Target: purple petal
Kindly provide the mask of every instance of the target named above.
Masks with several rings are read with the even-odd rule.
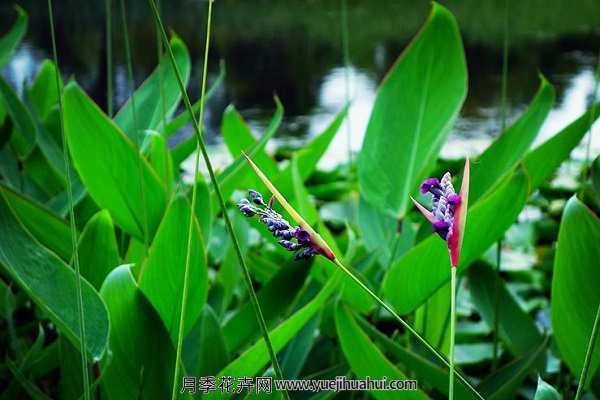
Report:
[[[421,184],[420,189],[421,193],[424,194],[429,192],[432,187],[439,187],[440,183],[438,179],[436,178],[428,178]]]

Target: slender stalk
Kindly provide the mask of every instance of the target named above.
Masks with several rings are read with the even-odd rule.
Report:
[[[342,41],[344,62],[345,92],[346,104],[349,104],[351,95],[350,92],[350,63],[349,38],[347,4],[347,0],[342,0],[342,4],[341,8],[342,14]],[[352,135],[351,130],[350,113],[350,109],[348,109],[346,120],[346,127],[348,144],[347,145],[349,169],[351,170],[352,166],[352,143],[351,139]]]
[[[449,399],[453,400],[454,396],[454,375],[455,371],[454,366],[454,358],[455,336],[456,310],[456,267],[451,267],[451,300],[450,323],[450,335],[449,358],[450,362],[449,371]]]
[[[495,371],[497,364],[498,359],[497,358],[498,347],[499,337],[498,333],[500,316],[500,306],[499,308],[500,302],[499,296],[500,290],[500,281],[501,259],[502,239],[497,241],[496,264],[496,271],[497,277],[495,286],[494,299],[494,309],[493,332],[493,346],[492,357],[491,372]]]
[[[68,148],[64,128],[64,113],[62,99],[62,87],[60,83],[59,68],[55,33],[52,0],[47,0],[51,34],[53,56],[55,67],[55,78],[58,95],[58,100],[61,132],[63,156],[64,164],[66,173],[67,195],[69,207],[69,220],[71,235],[71,242],[73,254],[73,263],[75,271],[75,276],[79,332],[83,391],[85,400],[89,400],[91,398],[89,386],[89,378],[87,368],[87,364],[86,336],[84,314],[81,278],[80,268],[77,245],[77,231],[74,214],[72,186]]]
[[[370,289],[352,272],[340,262],[338,258],[336,258],[332,261],[341,269],[366,292],[380,305],[385,309],[409,332],[415,337],[444,364],[453,371],[452,363],[447,360],[440,352],[431,345],[413,328],[402,318],[386,303]],[[458,372],[457,376],[460,381],[476,396],[480,399],[484,400],[483,398],[462,375]],[[456,277],[456,268],[452,268],[455,282]],[[451,332],[452,330],[452,324],[451,326]]]
[[[135,84],[133,72],[132,59],[128,29],[125,2],[124,0],[120,0],[120,7],[123,30],[127,69],[128,79],[131,95],[131,107],[134,133],[133,135],[140,151],[144,139],[140,139],[140,133],[138,129],[138,124],[135,100]],[[149,244],[148,219],[147,217],[146,202],[144,186],[144,178],[142,170],[142,164],[141,155],[137,159],[139,176],[139,184],[138,186],[140,198],[142,202],[142,213],[143,223],[142,227],[145,247],[148,248]]]
[[[112,69],[113,65],[112,46],[112,10],[111,6],[112,0],[105,0],[106,34],[106,69],[107,91],[107,115],[112,118],[113,112],[113,84],[112,80],[113,74]]]
[[[164,82],[163,71],[161,65],[161,57],[163,52],[163,48],[159,30],[158,26],[155,24],[156,28],[157,52],[157,56],[159,80],[159,89],[161,102],[162,120],[162,130],[166,129],[166,102],[164,94]],[[160,14],[161,10],[161,4],[160,0],[157,0],[157,7]],[[162,161],[164,161],[166,165],[166,159]],[[166,158],[166,152],[165,155]]]
[[[167,34],[161,20],[156,4],[155,0],[148,0],[152,10],[154,18],[160,29],[162,40],[168,52],[176,77],[181,93],[184,104],[191,119],[197,141],[216,193],[221,208],[223,213],[223,217],[239,262],[242,268],[244,278],[249,294],[252,306],[257,317],[257,320],[265,341],[277,378],[282,380],[282,372],[278,362],[269,336],[267,327],[255,292],[252,283],[250,274],[242,253],[230,219],[227,210],[224,199],[217,180],[203,139],[201,126],[196,118],[173,54],[168,42]],[[212,10],[212,4],[213,0],[209,0],[209,17],[208,21],[207,32],[204,69],[206,70],[208,62],[207,58],[210,29],[210,18]],[[174,386],[176,385],[179,363],[176,363],[176,373],[174,377]],[[287,392],[284,392],[284,396],[289,399]],[[201,101],[202,107],[205,101]],[[197,180],[195,179],[193,185],[195,185]],[[205,73],[203,79],[207,76]]]
[[[509,0],[505,0],[503,28],[503,45],[502,68],[501,99],[500,111],[501,127],[501,134],[503,134],[506,128],[507,106],[507,92],[508,70],[508,50],[509,46],[508,33],[508,7]],[[491,371],[495,371],[497,364],[498,341],[499,307],[499,298],[501,259],[502,238],[497,241],[497,257],[496,270],[498,277],[495,285],[494,304],[494,317],[493,340],[493,345]]]
[[[579,400],[583,394],[583,392],[592,357],[594,351],[595,343],[599,333],[600,329],[600,302],[598,306],[593,327],[588,345],[583,367],[581,373],[577,390],[575,400]]]

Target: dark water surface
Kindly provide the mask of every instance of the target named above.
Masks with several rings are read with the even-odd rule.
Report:
[[[359,151],[378,83],[426,18],[430,5],[429,1],[389,0],[347,0],[349,70],[345,69],[342,41],[343,0],[301,0],[279,1],[243,0],[215,0],[213,30],[209,61],[209,83],[217,76],[219,59],[225,61],[227,72],[225,83],[207,107],[207,126],[212,152],[222,162],[228,160],[219,136],[221,113],[232,102],[248,121],[257,135],[261,134],[274,109],[273,94],[280,96],[285,108],[285,119],[273,145],[299,146],[326,126],[346,102],[346,72],[349,79],[350,97],[353,101],[350,113],[350,130],[343,126],[322,163],[326,168],[346,159],[349,132],[353,151]],[[557,89],[555,107],[542,130],[539,140],[556,132],[582,112],[591,97],[594,86],[593,75],[600,47],[600,0],[508,0],[509,64],[507,117],[512,120],[527,106],[539,83],[538,73],[542,73]],[[463,36],[469,71],[469,94],[442,156],[452,157],[478,153],[499,131],[503,32],[505,1],[452,0],[442,1],[457,17]],[[106,106],[105,35],[104,1],[54,0],[60,65],[65,75],[73,75],[100,105]],[[46,2],[41,0],[25,0],[18,3],[30,14],[29,30],[23,43],[2,73],[17,87],[34,76],[41,61],[52,56]],[[193,66],[190,88],[192,97],[199,97],[207,1],[188,0],[170,1],[162,0],[162,8],[166,24],[185,40],[191,53]],[[156,66],[156,34],[147,1],[128,1],[128,28],[132,45],[135,78],[138,85]],[[128,97],[122,28],[117,1],[113,1],[115,103],[117,107]],[[0,33],[6,31],[15,17],[12,0],[0,0]],[[600,140],[594,136],[593,152],[600,152]],[[576,156],[586,152],[581,145]]]

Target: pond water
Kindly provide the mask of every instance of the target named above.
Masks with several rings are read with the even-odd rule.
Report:
[[[349,143],[353,153],[359,152],[378,83],[426,18],[430,5],[429,1],[391,0],[366,1],[322,0],[263,1],[259,0],[217,0],[214,8],[213,31],[209,61],[209,83],[217,77],[219,60],[225,60],[227,72],[225,81],[207,108],[206,129],[212,153],[220,166],[229,159],[220,138],[219,129],[222,112],[228,104],[234,104],[258,136],[263,132],[274,109],[273,95],[278,94],[285,108],[285,119],[271,146],[301,146],[308,138],[321,132],[350,98],[352,102],[348,125],[344,124],[321,164],[327,169],[347,160]],[[509,123],[524,110],[539,84],[538,74],[542,73],[557,89],[556,103],[538,138],[538,142],[558,131],[586,109],[595,87],[594,76],[600,45],[600,2],[589,0],[501,0],[497,1],[456,0],[441,2],[455,14],[462,32],[469,71],[469,90],[467,99],[442,153],[442,157],[453,158],[479,153],[500,131],[502,51],[505,11],[508,16],[509,61],[507,114]],[[84,3],[74,0],[54,0],[60,63],[65,76],[73,75],[99,104],[106,105],[104,1]],[[2,73],[17,87],[34,76],[41,61],[51,56],[46,4],[37,0],[24,0],[19,3],[30,15],[29,29],[25,40]],[[207,2],[192,0],[163,1],[162,8],[166,24],[184,39],[191,52],[193,65],[190,93],[195,99],[199,93]],[[156,34],[146,0],[127,1],[129,35],[132,43],[135,80],[139,84],[156,65]],[[115,105],[120,105],[129,96],[118,2],[113,1]],[[3,0],[0,5],[0,30],[5,31],[15,16],[11,1]],[[349,64],[344,62],[342,33],[343,21],[347,21]],[[600,152],[600,135],[596,134],[592,142],[592,155]],[[584,157],[586,149],[583,143],[576,151],[575,157]]]

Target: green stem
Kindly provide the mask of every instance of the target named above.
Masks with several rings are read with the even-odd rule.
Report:
[[[340,262],[338,258],[332,261],[366,292],[380,305],[385,309],[409,332],[415,337],[444,364],[453,372],[453,363],[449,361],[436,349],[402,318],[386,303],[370,289],[352,272]],[[460,381],[477,397],[482,400],[485,400],[459,372],[457,376]],[[451,268],[454,276],[454,284],[455,286],[456,272],[456,268]],[[453,329],[451,324],[451,331]]]
[[[583,392],[592,357],[594,350],[596,340],[598,336],[600,323],[600,302],[598,306],[593,327],[588,345],[583,367],[581,373],[577,390],[575,400],[579,400],[583,394]]]
[[[112,13],[111,4],[112,0],[105,0],[106,33],[106,69],[107,91],[107,115],[112,119],[113,111],[113,84],[112,79],[113,75],[112,70],[112,65],[113,61],[112,57]]]
[[[131,104],[133,124],[134,131],[133,135],[138,146],[140,153],[137,160],[139,177],[139,184],[138,186],[140,198],[142,202],[142,212],[143,224],[142,228],[144,237],[145,251],[147,251],[149,244],[148,219],[147,217],[146,202],[144,186],[144,176],[142,170],[141,148],[143,143],[143,136],[140,140],[140,133],[138,129],[137,112],[135,102],[135,84],[133,72],[132,59],[128,29],[125,2],[124,0],[120,0],[120,7],[123,30],[127,69],[128,82],[131,94]]]
[[[496,271],[497,277],[495,286],[494,299],[494,310],[493,333],[493,345],[492,358],[491,371],[494,372],[497,366],[497,357],[499,336],[498,334],[500,315],[499,317],[500,309],[500,301],[499,297],[500,291],[500,280],[501,260],[502,238],[497,242],[496,265]]]
[[[450,322],[450,335],[449,358],[450,363],[449,370],[449,399],[453,400],[454,396],[454,375],[455,371],[454,366],[454,358],[455,336],[456,310],[456,267],[451,267],[451,299]]]
[[[48,0],[48,8],[50,24],[53,56],[55,67],[55,78],[58,95],[58,100],[62,143],[63,157],[66,174],[67,194],[69,206],[69,219],[71,235],[71,242],[73,254],[73,263],[75,271],[75,276],[78,318],[78,324],[80,340],[80,348],[84,399],[88,400],[91,398],[89,386],[89,380],[87,368],[87,359],[85,323],[80,268],[77,245],[77,230],[75,220],[73,205],[73,196],[68,147],[64,130],[64,114],[62,100],[62,87],[60,83],[59,68],[57,52],[53,13],[52,0]]]
[[[148,0],[151,7],[155,21],[159,26],[163,43],[167,50],[170,58],[181,93],[184,104],[190,116],[194,130],[195,135],[217,196],[223,215],[224,220],[239,262],[242,268],[244,278],[249,294],[251,302],[253,308],[275,371],[277,379],[283,379],[281,368],[277,360],[263,315],[255,292],[252,283],[250,273],[245,261],[227,211],[226,205],[211,163],[202,134],[201,126],[196,118],[190,101],[173,54],[168,42],[167,34],[161,20],[156,4],[155,0]],[[208,21],[204,69],[206,69],[208,62],[207,58],[210,29],[210,18]],[[174,377],[174,388],[178,377],[179,363],[176,363],[176,373]],[[209,0],[209,17],[210,17],[212,4],[213,0]],[[284,396],[289,399],[287,392],[284,392]],[[205,102],[201,101],[202,107]],[[196,184],[196,178],[193,183]]]
[[[342,13],[342,40],[344,64],[345,88],[345,94],[346,104],[350,104],[350,63],[349,40],[347,4],[347,0],[342,0],[342,5],[341,9]],[[348,109],[346,119],[346,126],[348,145],[347,145],[349,169],[350,171],[352,168],[352,151],[350,113],[350,109]]]

